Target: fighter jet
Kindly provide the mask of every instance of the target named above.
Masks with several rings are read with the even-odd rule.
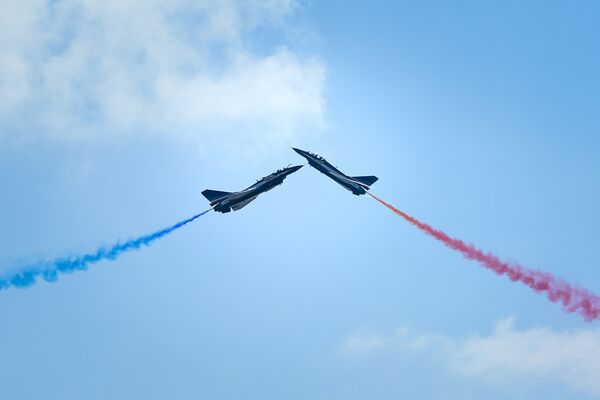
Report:
[[[236,192],[228,192],[212,190],[207,189],[202,192],[203,196],[210,201],[210,205],[216,212],[226,213],[232,210],[236,211],[244,207],[256,198],[260,194],[270,190],[281,184],[288,175],[300,169],[303,165],[299,165],[281,169],[259,180],[255,183],[242,191]]]
[[[342,186],[356,195],[364,195],[371,185],[379,179],[375,176],[347,176],[320,156],[306,151],[295,148],[291,148],[296,152],[307,159],[310,165],[322,173],[326,175]]]

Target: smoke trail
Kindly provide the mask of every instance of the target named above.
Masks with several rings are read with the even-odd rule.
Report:
[[[133,250],[139,249],[143,246],[148,246],[156,240],[178,229],[202,216],[213,209],[210,209],[179,222],[169,227],[132,239],[126,241],[122,243],[118,242],[112,245],[100,247],[95,252],[75,257],[63,258],[47,261],[42,261],[36,264],[23,268],[18,272],[6,277],[0,277],[0,290],[12,287],[22,288],[31,286],[35,283],[37,278],[40,277],[49,282],[58,280],[58,274],[86,270],[89,265],[104,260],[114,260],[123,253]]]
[[[369,195],[392,211],[434,238],[442,242],[448,247],[461,253],[465,258],[477,261],[487,268],[492,270],[498,275],[507,275],[510,280],[514,282],[519,281],[537,292],[546,294],[548,299],[553,302],[560,302],[567,312],[579,312],[587,322],[600,318],[600,297],[583,288],[575,287],[562,279],[541,271],[532,270],[515,263],[501,261],[496,255],[485,253],[472,245],[465,243],[461,240],[453,238],[441,231],[437,230],[399,210],[390,204],[370,193]]]

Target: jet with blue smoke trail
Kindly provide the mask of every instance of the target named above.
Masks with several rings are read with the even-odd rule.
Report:
[[[90,264],[96,263],[102,260],[114,260],[123,253],[133,250],[139,249],[143,246],[148,246],[158,239],[178,229],[211,211],[211,208],[203,212],[186,219],[166,228],[123,242],[118,242],[109,246],[102,246],[95,251],[84,255],[39,262],[35,264],[21,268],[17,271],[5,276],[0,276],[0,290],[11,287],[24,288],[33,285],[36,281],[40,277],[49,282],[53,282],[57,280],[59,274],[68,273],[79,271],[86,270]]]
[[[252,185],[242,191],[236,192],[228,192],[205,189],[202,193],[210,202],[210,206],[217,212],[226,213],[232,211],[236,211],[244,207],[256,198],[260,194],[270,190],[283,183],[283,181],[287,176],[301,168],[301,165],[281,169],[269,175],[262,178]]]
[[[375,183],[378,179],[376,176],[349,176],[344,174],[322,157],[316,154],[295,148],[291,148],[297,153],[307,159],[310,165],[336,182],[346,189],[357,195],[364,195],[371,185]]]

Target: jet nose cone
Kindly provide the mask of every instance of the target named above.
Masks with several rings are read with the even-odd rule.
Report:
[[[303,165],[298,165],[296,166],[290,167],[287,169],[288,174],[290,174],[294,172],[295,172],[300,169]]]
[[[297,153],[303,156],[307,153],[306,152],[297,148],[293,148],[293,147],[291,148]]]

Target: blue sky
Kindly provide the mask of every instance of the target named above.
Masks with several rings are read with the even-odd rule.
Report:
[[[289,147],[314,150],[351,175],[378,175],[373,192],[427,223],[506,258],[558,275],[598,293],[600,289],[597,256],[600,192],[600,94],[599,7],[593,2],[515,2],[353,2],[231,1],[219,2],[55,1],[6,2],[0,17],[0,179],[0,270],[4,273],[32,261],[90,251],[103,244],[160,229],[207,208],[202,189],[236,190],[287,164],[303,162]],[[364,398],[488,399],[592,399],[600,397],[600,330],[527,289],[462,258],[410,226],[368,197],[355,197],[310,168],[304,168],[238,213],[207,215],[145,249],[29,289],[1,291],[0,374],[4,397],[14,399],[145,398],[360,399]]]

